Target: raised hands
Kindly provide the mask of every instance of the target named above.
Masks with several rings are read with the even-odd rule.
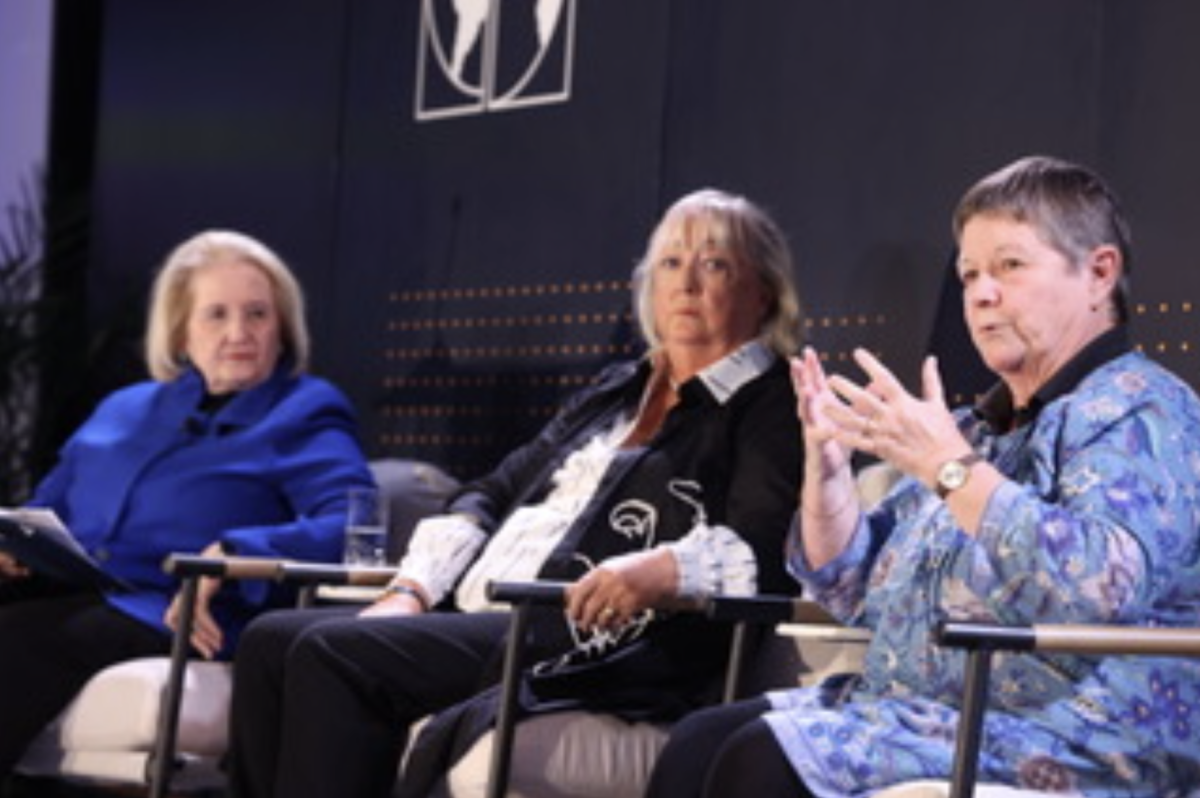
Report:
[[[828,478],[841,469],[848,468],[854,442],[847,439],[843,404],[833,389],[816,352],[810,347],[805,347],[800,357],[793,359],[791,365],[794,390],[797,396],[797,412],[804,431],[806,447],[806,464],[809,475]]]
[[[918,397],[908,392],[892,372],[866,350],[856,349],[853,354],[855,361],[869,378],[865,385],[859,385],[841,375],[828,377],[828,387],[837,397],[836,401],[822,403],[827,434],[848,449],[857,449],[888,462],[901,471],[929,484],[934,482],[936,471],[941,463],[970,451],[970,446],[963,437],[944,398],[944,391],[935,357],[927,357],[922,366],[922,396]]]

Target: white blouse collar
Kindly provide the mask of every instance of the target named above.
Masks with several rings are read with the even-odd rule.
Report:
[[[724,404],[744,385],[767,371],[776,360],[777,355],[760,340],[756,339],[745,344],[736,350],[700,372],[697,376],[705,385],[718,403]]]

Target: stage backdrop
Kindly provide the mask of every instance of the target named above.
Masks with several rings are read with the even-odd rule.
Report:
[[[681,194],[708,185],[744,193],[773,211],[795,245],[811,340],[837,369],[854,370],[847,355],[855,345],[874,350],[914,388],[922,355],[941,353],[953,400],[964,401],[983,386],[961,326],[956,286],[945,279],[952,256],[949,215],[962,190],[983,174],[1025,153],[1049,153],[1087,162],[1107,174],[1125,200],[1136,234],[1136,332],[1141,345],[1196,383],[1196,317],[1200,158],[1200,4],[1161,0],[1011,0],[1005,4],[956,0],[263,0],[213,0],[200,4],[107,0],[104,15],[90,289],[93,328],[114,342],[102,372],[108,382],[136,378],[132,357],[148,280],[171,245],[204,227],[234,227],[262,237],[295,265],[307,289],[316,343],[315,370],[342,385],[359,407],[369,452],[429,459],[464,477],[478,474],[542,424],[565,394],[585,384],[603,363],[641,352],[630,318],[629,274],[660,211]]]

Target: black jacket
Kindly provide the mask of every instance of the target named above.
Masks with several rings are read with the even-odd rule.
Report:
[[[729,526],[749,544],[758,560],[760,592],[794,592],[797,586],[784,570],[784,542],[796,505],[802,471],[802,438],[786,362],[778,358],[768,370],[741,387],[722,404],[700,378],[681,385],[680,401],[669,413],[657,435],[644,446],[617,454],[587,509],[580,515],[541,571],[542,578],[574,580],[605,558],[682,538],[697,524],[699,505],[708,524]],[[609,712],[631,719],[671,721],[712,698],[728,654],[729,627],[687,614],[659,614],[628,632],[582,646],[571,635],[560,608],[539,613],[531,620],[532,655],[543,659],[526,674],[521,704],[530,713],[575,708]],[[651,371],[648,360],[609,367],[593,387],[577,394],[534,440],[508,456],[492,474],[469,485],[451,502],[450,511],[474,514],[488,534],[495,531],[507,515],[524,504],[541,501],[563,459],[637,405]],[[490,691],[441,713],[426,727],[408,762],[404,795],[420,795],[493,723],[496,695]],[[639,529],[639,534],[618,534],[613,526]]]

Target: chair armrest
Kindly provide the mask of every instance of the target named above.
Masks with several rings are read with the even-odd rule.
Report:
[[[301,585],[301,605],[311,600],[311,592],[318,583],[353,585],[385,585],[395,571],[389,568],[355,568],[332,564],[311,563],[275,558],[232,556],[211,557],[189,554],[171,554],[163,563],[164,571],[182,580],[180,613],[171,646],[171,664],[161,709],[154,753],[149,764],[150,798],[162,798],[166,795],[174,765],[176,736],[182,696],[182,689],[200,577],[211,577],[223,579],[260,579],[279,582],[292,582]]]
[[[163,566],[165,572],[181,578],[204,576],[225,579],[255,579],[278,580],[285,560],[278,558],[243,557],[235,556],[213,557],[187,554],[172,554],[165,559]]]
[[[176,745],[185,671],[189,653],[189,642],[193,628],[199,581],[203,576],[225,579],[277,579],[282,561],[276,558],[228,557],[209,557],[187,554],[174,554],[167,557],[162,566],[165,572],[181,579],[179,614],[172,638],[169,672],[160,709],[154,749],[147,766],[150,798],[166,798],[175,764]]]
[[[1019,626],[947,621],[939,625],[935,635],[939,645],[971,649],[1033,651],[1082,654],[1132,654],[1170,656],[1200,657],[1200,628],[1138,627],[1111,625],[1038,624]]]
[[[495,602],[515,604],[560,605],[564,602],[568,583],[564,582],[546,580],[530,582],[489,581],[485,587],[485,593],[488,599]]]
[[[296,561],[287,561],[281,564],[279,577],[282,582],[294,584],[299,587],[298,608],[312,607],[318,598],[344,602],[368,604],[378,598],[379,592],[396,575],[393,567],[354,566],[332,563],[316,563]]]
[[[510,581],[489,581],[485,587],[486,596],[490,601],[517,605],[534,605],[549,606],[562,605],[566,599],[567,582],[548,580],[514,582]],[[712,602],[707,598],[670,598],[656,605],[654,609],[676,611],[707,612]]]
[[[701,613],[713,620],[767,624],[783,623],[840,625],[841,624],[816,603],[798,598],[778,595],[738,596],[714,595],[708,596],[671,598],[656,605],[655,609],[667,611]],[[489,582],[486,588],[487,597],[493,601],[514,604],[559,605],[563,603],[568,582],[547,581],[513,582],[497,581]]]
[[[289,560],[281,562],[278,577],[281,581],[299,584],[318,584],[366,587],[383,587],[396,575],[395,567],[380,566],[349,566],[337,564],[302,562]]]
[[[814,602],[796,597],[779,595],[735,596],[716,595],[696,600],[701,603],[703,612],[711,619],[764,624],[781,624],[841,626],[842,624],[819,605]]]
[[[236,556],[216,557],[182,554],[173,554],[164,561],[164,570],[178,577],[204,576],[228,579],[261,579],[305,585],[310,584],[329,584],[373,587],[386,585],[395,574],[395,569],[390,567],[347,566],[333,563],[318,563],[286,559]]]
[[[935,640],[939,645],[965,649],[967,653],[963,699],[956,742],[955,764],[950,798],[969,798],[974,788],[978,756],[982,740],[982,726],[988,695],[992,656],[996,651],[1007,650],[1086,654],[1140,654],[1200,657],[1200,628],[1155,628],[1108,625],[1037,624],[1020,626],[952,621],[942,621],[935,630]]]
[[[489,601],[513,604],[513,615],[506,646],[498,716],[488,783],[488,797],[493,798],[506,794],[515,719],[515,707],[519,673],[523,663],[521,650],[530,609],[534,606],[561,606],[565,600],[568,583],[555,581],[511,582],[491,580],[485,588]],[[811,626],[829,630],[839,623],[815,603],[785,596],[764,595],[747,597],[719,596],[672,598],[655,606],[655,610],[699,613],[714,621],[732,623],[734,628],[723,700],[730,701],[737,696],[747,645],[747,627],[755,625],[773,626],[782,623]],[[852,630],[861,636],[866,630]]]

